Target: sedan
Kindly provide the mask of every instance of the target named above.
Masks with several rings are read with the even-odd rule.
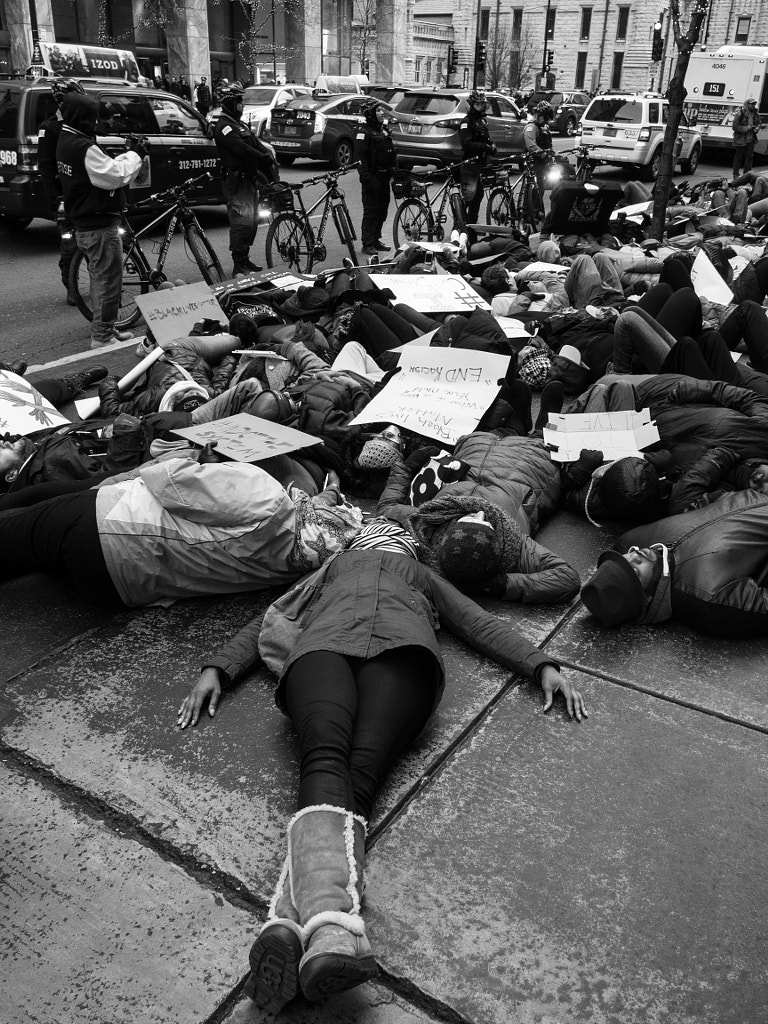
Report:
[[[336,168],[347,167],[353,160],[356,133],[366,121],[363,112],[370,99],[362,94],[340,94],[342,95],[302,96],[272,110],[266,138],[275,149],[278,161],[282,166],[289,166],[299,157],[326,161]],[[390,110],[389,104],[378,101],[385,109]]]

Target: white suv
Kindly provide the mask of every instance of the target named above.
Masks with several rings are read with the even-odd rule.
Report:
[[[668,114],[668,102],[662,95],[654,93],[631,94],[613,92],[595,96],[583,116],[580,125],[581,142],[592,149],[591,158],[608,164],[631,165],[640,168],[647,180],[655,180],[658,175],[661,157],[661,151]],[[698,165],[702,149],[701,133],[689,126],[683,114],[675,149],[675,164],[680,163],[685,174],[693,174]]]

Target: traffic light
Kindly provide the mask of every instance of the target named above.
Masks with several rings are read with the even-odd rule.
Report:
[[[458,69],[458,56],[456,48],[452,45],[450,43],[448,47],[447,64],[447,73],[450,75],[455,73]]]
[[[547,56],[546,69],[549,70],[551,69],[554,61],[554,54],[552,50],[548,50]]]
[[[662,34],[662,21],[657,21],[653,27],[652,52],[651,56],[653,62],[658,62],[662,59],[664,44]]]
[[[484,68],[486,63],[486,55],[487,49],[485,41],[478,39],[476,42],[475,63],[476,69]]]

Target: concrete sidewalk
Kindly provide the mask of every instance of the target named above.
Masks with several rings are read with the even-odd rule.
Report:
[[[370,835],[365,908],[370,938],[383,972],[377,981],[317,1005],[298,1000],[278,1018],[294,1024],[399,1024],[429,1022],[556,1024],[741,1024],[768,1020],[767,855],[768,830],[768,692],[765,642],[722,643],[673,627],[605,631],[596,626],[581,606],[527,607],[488,602],[493,612],[554,654],[585,693],[591,718],[580,725],[569,721],[561,705],[544,717],[541,694],[447,635],[442,638],[449,675],[444,701],[414,750],[399,764],[378,801]],[[294,808],[298,761],[290,723],[275,709],[271,677],[261,670],[228,695],[215,719],[180,734],[175,712],[206,655],[268,604],[269,594],[189,601],[165,610],[113,613],[40,576],[0,586],[4,619],[0,748],[4,790],[0,897],[4,930],[0,1024],[55,1020],[60,1024],[193,1024],[268,1020],[241,994],[250,944],[263,919],[284,852],[284,827]],[[612,536],[562,512],[539,535],[542,543],[567,557],[585,577]]]

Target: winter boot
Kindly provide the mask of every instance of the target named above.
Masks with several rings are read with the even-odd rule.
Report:
[[[251,948],[249,959],[251,971],[245,984],[245,993],[262,1009],[271,1014],[276,1014],[297,995],[299,966],[304,950],[303,934],[299,922],[299,916],[291,900],[289,878],[289,861],[286,857],[268,912],[267,919]]]
[[[97,365],[79,373],[69,375],[62,378],[63,383],[70,389],[73,397],[81,393],[93,385],[105,379],[108,375],[108,371],[105,366]]]
[[[299,914],[306,947],[299,969],[299,983],[304,996],[312,1002],[332,993],[347,990],[372,978],[379,972],[366,935],[360,910],[366,824],[363,819],[342,808],[326,805],[303,808],[293,819],[288,829],[291,888],[293,903]]]

